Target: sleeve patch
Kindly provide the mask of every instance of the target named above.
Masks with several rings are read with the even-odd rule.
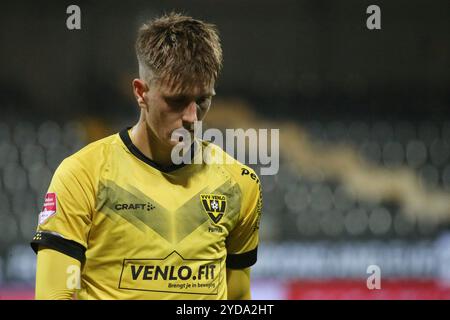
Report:
[[[43,224],[46,221],[57,212],[57,198],[56,193],[47,193],[45,197],[44,204],[42,210],[39,215],[39,222],[38,220],[39,225]]]

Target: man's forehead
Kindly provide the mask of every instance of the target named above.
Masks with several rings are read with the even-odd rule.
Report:
[[[214,83],[207,84],[203,83],[187,83],[189,84],[172,85],[172,86],[165,84],[160,85],[159,89],[162,94],[166,96],[187,96],[191,97],[204,96],[211,96],[215,95]]]

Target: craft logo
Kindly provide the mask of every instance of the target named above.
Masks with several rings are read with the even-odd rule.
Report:
[[[226,206],[226,196],[222,195],[206,194],[201,194],[200,196],[202,204],[206,212],[213,222],[217,224],[222,218],[225,212]]]
[[[149,202],[145,203],[121,203],[117,204],[114,206],[115,210],[119,211],[124,210],[145,210],[150,211],[156,208],[155,207],[155,206]]]

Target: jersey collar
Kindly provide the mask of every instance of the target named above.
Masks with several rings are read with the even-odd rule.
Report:
[[[169,173],[173,171],[181,168],[187,165],[183,163],[176,165],[175,164],[165,167],[160,165],[149,158],[140,151],[132,142],[128,131],[133,127],[128,127],[119,132],[119,136],[129,151],[135,156],[142,161],[154,168],[160,171],[165,173]],[[194,141],[194,148],[191,147],[191,160],[194,160],[195,152],[198,144]]]

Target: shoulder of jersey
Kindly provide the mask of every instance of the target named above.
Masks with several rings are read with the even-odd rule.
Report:
[[[237,160],[230,155],[219,146],[207,141],[202,140],[203,146],[212,145],[212,149],[213,148],[223,156],[222,158],[227,161],[222,165],[237,182],[245,187],[249,187],[253,184],[260,185],[260,180],[258,176],[253,169]]]
[[[108,155],[112,145],[117,144],[119,138],[118,134],[114,134],[95,141],[87,145],[78,151],[66,158],[63,162],[65,165],[69,165],[69,163],[81,163],[86,165],[90,167],[101,164],[101,159]]]

